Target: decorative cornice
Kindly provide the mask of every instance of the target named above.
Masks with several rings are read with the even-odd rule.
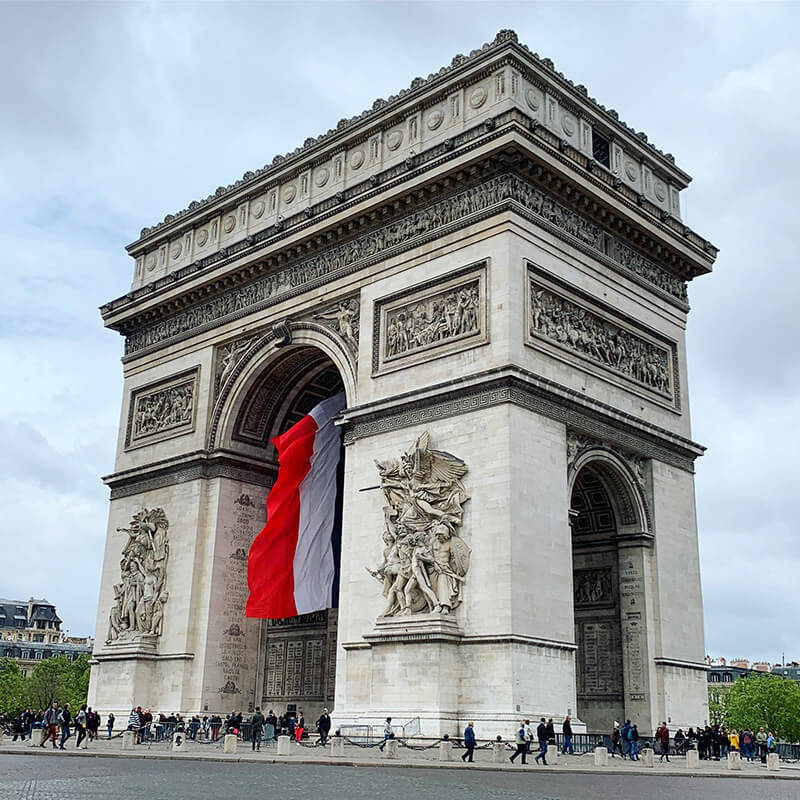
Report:
[[[393,398],[391,402],[382,402],[345,410],[345,444],[350,444],[359,439],[455,416],[509,402],[563,423],[639,456],[670,464],[686,471],[693,472],[693,461],[705,451],[701,446],[662,428],[645,422],[525,370],[510,366],[487,371],[466,381],[458,379],[439,384],[434,387]]]
[[[674,156],[663,152],[650,143],[646,134],[633,128],[620,119],[616,111],[605,107],[589,94],[585,86],[574,83],[556,70],[552,60],[541,57],[519,41],[516,33],[511,30],[500,30],[492,42],[470,52],[468,56],[457,54],[450,64],[425,78],[417,77],[411,82],[410,86],[385,100],[381,97],[373,102],[372,107],[351,118],[340,120],[336,127],[317,137],[308,137],[302,146],[284,155],[276,155],[270,163],[258,170],[245,172],[241,179],[226,187],[220,186],[214,193],[203,200],[190,203],[188,207],[174,214],[168,214],[161,223],[141,229],[141,237],[145,238],[188,216],[198,213],[233,194],[264,183],[280,172],[297,165],[304,159],[339,139],[347,132],[359,126],[366,126],[400,109],[408,100],[420,97],[431,88],[445,84],[457,72],[463,73],[484,61],[488,61],[503,48],[508,48],[524,62],[517,66],[524,71],[527,64],[539,69],[544,77],[550,80],[576,105],[587,104],[610,129],[630,136],[667,168],[681,175],[688,182],[689,176],[676,168]],[[538,75],[526,76],[536,83]]]
[[[152,463],[143,467],[123,471],[104,477],[103,481],[111,488],[111,500],[114,500],[174,485],[197,480],[208,480],[220,477],[267,487],[271,486],[277,474],[277,465],[247,459],[235,454],[220,451],[210,454],[203,449],[180,456]]]
[[[656,657],[653,662],[660,667],[668,667],[703,672],[708,672],[711,668],[704,663],[661,657]]]
[[[686,310],[685,284],[680,278],[623,243],[599,225],[555,200],[551,195],[515,174],[505,173],[476,184],[460,192],[426,205],[412,213],[355,238],[262,276],[244,285],[222,290],[217,296],[155,323],[129,321],[123,326],[129,333],[126,339],[126,359],[154,351],[167,342],[178,341],[276,304],[469,225],[505,210],[515,211],[611,267],[626,277],[646,287],[682,310]],[[179,298],[172,298],[170,306],[181,305]],[[258,270],[258,265],[248,267],[250,275]]]

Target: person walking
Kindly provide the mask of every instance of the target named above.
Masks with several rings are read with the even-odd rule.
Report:
[[[462,756],[462,761],[472,763],[473,761],[473,756],[476,745],[476,739],[474,731],[474,722],[470,721],[464,731],[464,742],[465,752]]]
[[[761,763],[766,763],[767,759],[767,734],[765,731],[764,727],[760,727],[758,733],[755,734],[755,739]]]
[[[251,729],[251,742],[253,751],[260,750],[263,731],[263,727],[265,723],[265,718],[261,712],[260,707],[256,707],[255,712],[252,716],[250,721]]]
[[[515,760],[520,754],[522,757],[522,762],[523,766],[527,763],[526,759],[527,755],[527,745],[525,737],[525,724],[522,720],[516,732],[515,737],[516,749],[515,753],[511,755],[509,759],[512,764]]]
[[[533,732],[531,728],[529,719],[524,719],[524,725],[526,744],[527,753],[531,755],[531,750],[533,738]]]
[[[676,752],[677,755],[685,755],[686,749],[686,737],[681,728],[679,728],[675,735],[674,740]]]
[[[622,746],[622,755],[623,761],[630,753],[630,739],[629,735],[631,727],[631,723],[630,720],[626,720],[620,731],[620,735]]]
[[[619,723],[615,720],[610,737],[612,745],[611,757],[615,758],[618,751],[620,756],[624,758],[621,740],[620,728]]]
[[[61,730],[61,738],[59,748],[63,750],[65,749],[65,743],[70,735],[71,714],[70,709],[70,704],[66,702],[61,712],[60,718]]]
[[[543,765],[547,765],[546,757],[547,751],[547,727],[544,716],[542,717],[538,726],[537,727],[537,736],[539,751],[534,759],[537,764],[541,758]]]
[[[562,725],[563,742],[562,749],[562,754],[569,752],[570,755],[574,755],[573,741],[572,743],[573,734],[571,726],[571,717],[567,714]]]
[[[83,704],[76,715],[75,721],[76,735],[76,749],[80,748],[82,740],[87,736],[87,714],[86,705]]]
[[[666,760],[669,764],[669,731],[665,720],[659,727],[656,732],[656,737],[660,743],[660,749],[661,751],[660,758],[661,763],[666,756]]]
[[[547,731],[547,744],[556,744],[556,737],[554,723],[552,717],[548,718],[546,727]]]
[[[637,725],[633,724],[630,729],[628,735],[630,746],[629,753],[631,760],[639,761],[639,734]]]
[[[320,737],[319,744],[323,746],[325,745],[331,728],[331,719],[327,708],[323,708],[322,713],[317,721],[316,726]]]
[[[299,745],[302,740],[303,734],[305,727],[305,723],[304,714],[302,710],[300,710],[298,719],[295,726],[296,740]]]
[[[385,746],[387,741],[394,738],[395,736],[393,729],[391,725],[392,717],[387,717],[385,722],[383,734],[383,740],[379,747],[380,751],[383,752]]]
[[[45,731],[42,737],[40,747],[44,748],[46,743],[50,740],[52,740],[53,749],[57,749],[56,739],[57,735],[57,729],[60,713],[57,702],[53,701],[51,708],[50,706],[44,716],[42,725]]]
[[[108,739],[110,740],[112,737],[113,728],[114,728],[115,717],[113,713],[109,713],[107,720]]]
[[[753,734],[748,728],[742,731],[740,738],[743,756],[747,761],[752,762],[753,758]]]

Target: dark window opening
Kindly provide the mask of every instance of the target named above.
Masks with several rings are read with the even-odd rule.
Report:
[[[594,160],[606,167],[610,169],[610,143],[608,139],[593,131],[592,134],[592,140],[593,156]]]

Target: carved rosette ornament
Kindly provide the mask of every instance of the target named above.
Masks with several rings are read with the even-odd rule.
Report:
[[[462,523],[463,507],[469,498],[461,479],[469,470],[463,461],[447,452],[431,449],[430,436],[427,432],[420,436],[411,448],[399,458],[376,463],[385,500],[383,539],[385,545],[382,562],[375,570],[366,568],[383,586],[383,593],[388,603],[382,615],[386,617],[432,613],[448,616],[462,602],[464,585],[470,562],[471,550],[458,535]]]
[[[118,528],[117,531],[126,532],[129,538],[122,551],[121,568],[121,582],[114,586],[115,602],[110,612],[107,644],[122,640],[127,641],[145,636],[160,636],[163,628],[164,608],[169,596],[165,590],[166,570],[169,553],[168,531],[169,523],[163,508],[143,509],[132,517],[129,528]]]

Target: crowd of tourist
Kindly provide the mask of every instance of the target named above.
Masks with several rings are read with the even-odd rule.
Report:
[[[84,738],[88,741],[97,740],[101,726],[101,716],[84,703],[74,714],[69,702],[61,706],[55,701],[48,709],[35,711],[28,707],[13,717],[5,713],[0,714],[0,730],[11,735],[13,741],[19,739],[24,740],[33,736],[34,730],[44,730],[39,747],[45,747],[48,743],[52,743],[52,747],[64,750],[69,739],[74,733],[76,740],[76,748],[80,748]],[[107,718],[108,736],[110,739],[115,722],[113,713]]]

